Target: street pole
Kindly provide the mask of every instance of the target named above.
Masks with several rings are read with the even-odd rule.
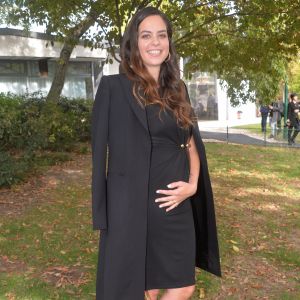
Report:
[[[286,123],[287,119],[288,105],[288,86],[287,81],[285,81],[284,92],[284,125],[283,129],[284,127],[283,138],[286,139],[287,139],[288,127],[287,129]]]

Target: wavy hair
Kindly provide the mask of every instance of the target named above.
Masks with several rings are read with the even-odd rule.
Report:
[[[125,31],[121,47],[121,68],[128,78],[133,81],[133,95],[143,108],[146,104],[152,104],[157,103],[161,106],[159,114],[166,108],[170,109],[173,113],[179,126],[187,129],[197,119],[194,115],[190,104],[188,100],[187,90],[184,83],[180,78],[180,71],[177,56],[174,45],[172,42],[172,27],[166,15],[156,8],[152,7],[147,7],[138,11],[132,18]],[[143,63],[138,47],[138,30],[140,24],[146,17],[156,15],[161,17],[166,25],[167,33],[169,41],[169,58],[162,63],[158,80],[158,84],[153,77],[152,77]]]

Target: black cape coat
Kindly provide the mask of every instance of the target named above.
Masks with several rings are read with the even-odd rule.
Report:
[[[147,216],[148,184],[150,164],[151,143],[145,109],[140,106],[134,97],[132,91],[132,82],[123,74],[103,76],[97,91],[92,113],[92,217],[94,230],[100,230],[100,238],[96,290],[96,300],[143,300],[145,284],[145,266],[147,231]],[[200,160],[200,173],[197,192],[191,197],[194,219],[196,238],[196,251],[195,266],[221,277],[219,253],[213,197],[204,145],[202,141],[197,122],[191,128],[190,132],[178,128],[178,133],[182,143],[186,143],[190,135],[193,134]]]

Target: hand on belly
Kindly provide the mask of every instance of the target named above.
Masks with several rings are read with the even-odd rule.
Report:
[[[157,193],[166,195],[166,197],[162,197],[155,199],[155,202],[159,203],[159,207],[161,208],[163,207],[167,207],[166,211],[172,210],[172,209],[176,207],[182,202],[188,198],[196,193],[197,187],[190,183],[182,181],[177,181],[171,183],[167,185],[167,187],[172,189],[166,190],[164,190],[160,189],[155,192]]]

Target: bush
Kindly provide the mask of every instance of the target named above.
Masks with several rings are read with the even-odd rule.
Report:
[[[0,187],[5,186],[10,186],[14,184],[24,180],[27,172],[28,172],[32,169],[33,161],[34,154],[30,152],[26,152],[22,157],[17,157],[12,155],[8,152],[0,152]]]
[[[18,96],[10,94],[0,94],[0,153],[1,157],[0,172],[0,186],[4,185],[9,185],[21,179],[19,175],[31,167],[30,162],[33,158],[35,151],[47,150],[54,151],[72,151],[78,142],[85,142],[90,140],[91,113],[93,102],[92,100],[78,99],[68,99],[62,96],[58,103],[47,102],[41,93],[29,94],[31,95]],[[20,151],[25,154],[18,158],[12,153]]]
[[[20,120],[20,107],[22,100],[20,97],[9,94],[8,95],[0,94],[0,149],[5,149],[10,148],[13,143],[14,145],[13,139],[19,135],[17,128],[21,127],[19,124]]]

